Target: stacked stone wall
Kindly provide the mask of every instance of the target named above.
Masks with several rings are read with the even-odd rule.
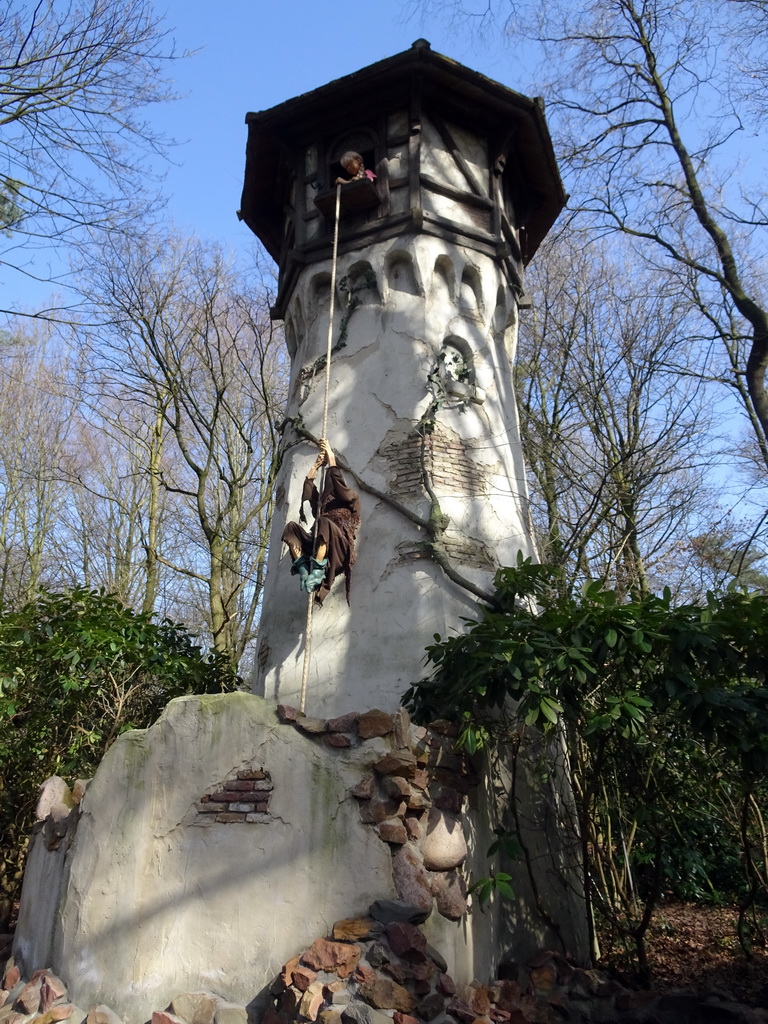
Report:
[[[392,877],[398,896],[427,915],[434,909],[443,917],[453,921],[461,919],[467,911],[467,886],[461,870],[468,852],[461,816],[467,795],[479,782],[472,760],[454,751],[455,728],[449,722],[433,723],[432,728],[414,727],[403,708],[393,715],[376,709],[329,720],[307,717],[295,708],[280,704],[277,712],[281,720],[333,747],[347,747],[382,737],[390,738],[392,749],[373,763],[371,770],[349,791],[359,804],[361,822],[371,827],[392,852]]]

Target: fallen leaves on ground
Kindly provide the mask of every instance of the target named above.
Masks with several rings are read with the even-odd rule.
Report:
[[[768,951],[756,935],[751,957],[747,957],[739,943],[736,932],[738,908],[734,906],[711,906],[687,903],[664,903],[656,910],[647,939],[648,958],[653,972],[652,987],[657,990],[687,989],[699,994],[719,992],[735,1000],[759,1007],[768,1007]],[[629,958],[618,948],[604,954],[602,963],[616,972],[625,984],[636,985],[636,979],[629,965]],[[762,926],[768,938],[768,914],[762,913]]]

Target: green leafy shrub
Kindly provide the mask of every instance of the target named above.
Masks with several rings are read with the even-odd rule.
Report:
[[[23,857],[39,786],[49,775],[58,774],[71,780],[92,775],[105,751],[122,731],[149,726],[171,698],[194,692],[215,692],[233,687],[237,681],[218,660],[206,655],[184,627],[131,611],[111,596],[83,588],[60,593],[43,593],[22,608],[0,614],[0,856],[0,887],[3,897],[0,917],[7,915],[20,885]]]
[[[533,730],[546,735],[560,730],[567,748],[566,768],[578,813],[586,919],[591,927],[597,913],[622,940],[634,944],[642,975],[648,973],[645,939],[654,906],[665,891],[690,896],[725,894],[740,901],[742,942],[750,931],[747,916],[760,893],[765,894],[768,859],[761,809],[768,766],[768,596],[731,590],[721,595],[708,594],[706,603],[673,606],[669,592],[626,600],[593,582],[579,596],[567,592],[556,570],[520,560],[516,567],[499,570],[496,577],[498,608],[488,610],[461,635],[436,640],[427,650],[433,674],[411,688],[404,699],[418,721],[447,716],[462,725],[459,741],[468,751]]]

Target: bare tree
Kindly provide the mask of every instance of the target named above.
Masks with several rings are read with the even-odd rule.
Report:
[[[68,480],[70,499],[63,510],[59,557],[71,584],[103,588],[129,606],[151,614],[174,615],[179,601],[179,588],[172,583],[170,571],[165,572],[156,555],[165,520],[169,516],[168,497],[159,483],[165,437],[161,413],[145,417],[133,405],[110,402],[108,396],[102,397],[97,411],[90,406],[82,389],[76,389],[78,415],[70,446],[78,448]]]
[[[524,45],[537,56],[536,87],[547,99],[548,119],[571,196],[571,207],[597,234],[617,230],[636,240],[638,249],[661,275],[670,273],[701,315],[695,331],[706,345],[712,337],[725,344],[724,357],[710,371],[738,395],[755,436],[764,468],[768,468],[768,309],[765,298],[764,256],[768,239],[768,212],[760,133],[768,112],[768,16],[761,0],[594,0],[585,6],[559,0],[541,4],[525,0],[427,0],[415,6],[467,20],[487,31],[503,29],[511,46]]]
[[[50,553],[56,544],[61,512],[68,498],[62,480],[70,456],[69,441],[74,409],[64,385],[67,374],[67,354],[59,349],[50,337],[17,334],[7,341],[0,355],[0,605],[14,605],[29,599],[41,585],[55,585],[59,580],[59,563]]]
[[[163,538],[156,544],[146,539],[151,559],[186,577],[204,595],[204,619],[217,651],[237,665],[254,634],[265,568],[267,529],[273,502],[273,483],[278,457],[277,423],[281,417],[285,377],[280,337],[269,318],[267,298],[262,283],[239,281],[218,250],[197,241],[147,233],[129,243],[118,236],[91,258],[84,270],[91,302],[109,326],[88,337],[91,389],[144,416],[146,425],[160,431],[164,439],[162,458],[145,470],[175,501],[165,515]]]
[[[669,296],[653,292],[655,283],[627,256],[617,264],[617,252],[583,245],[583,239],[568,234],[550,240],[541,252],[530,282],[535,296],[535,310],[523,319],[518,355],[517,382],[524,450],[529,467],[534,515],[539,531],[542,558],[565,567],[571,578],[600,578],[622,591],[645,592],[665,570],[680,538],[696,534],[707,499],[703,472],[713,460],[703,383],[693,375],[682,385],[674,367],[688,358],[689,341],[684,318]]]
[[[509,31],[531,24],[551,79],[543,81],[560,153],[569,177],[573,208],[585,214],[597,230],[617,230],[637,241],[639,250],[660,273],[670,272],[701,315],[698,328],[704,340],[715,337],[725,343],[725,357],[716,371],[739,396],[755,434],[764,466],[768,469],[768,319],[762,261],[768,239],[768,212],[763,174],[749,164],[748,155],[759,156],[753,134],[768,112],[764,57],[768,28],[763,5],[714,0],[599,0],[583,7],[556,0],[546,5],[515,4]]]
[[[1,258],[6,265],[22,267],[24,246],[69,241],[83,227],[114,225],[116,218],[136,211],[150,195],[146,189],[151,156],[163,149],[164,142],[139,113],[145,106],[171,98],[163,74],[165,63],[175,54],[150,0],[0,0],[0,230],[13,236]]]
[[[729,451],[728,466],[721,469],[717,488],[736,490],[734,480],[751,481],[752,522],[735,497],[718,512],[701,535],[715,541],[730,512],[740,523],[735,565],[760,550],[768,453],[768,311],[765,270],[768,223],[761,131],[768,115],[768,16],[762,0],[597,0],[581,6],[566,0],[413,0],[411,7],[472,27],[478,34],[503,33],[511,49],[526,46],[526,66],[536,69],[533,90],[546,97],[548,121],[571,200],[563,222],[589,244],[607,236],[624,239],[651,272],[643,284],[665,304],[659,316],[678,318],[690,343],[669,354],[682,389],[695,377],[704,384],[713,411],[711,447]],[[688,536],[680,535],[685,557],[698,558]],[[759,467],[762,501],[754,478]]]

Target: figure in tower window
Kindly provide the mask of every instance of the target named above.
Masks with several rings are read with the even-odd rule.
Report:
[[[373,171],[365,169],[363,159],[361,155],[354,151],[346,151],[340,159],[340,164],[349,177],[345,178],[340,176],[336,178],[336,184],[346,184],[352,181],[366,178],[371,181],[375,180],[376,176]]]
[[[287,523],[282,536],[290,551],[293,561],[291,573],[299,576],[301,589],[314,594],[316,603],[322,604],[329,592],[336,576],[344,574],[346,582],[346,597],[349,604],[352,566],[356,563],[355,539],[360,523],[360,498],[357,492],[346,485],[342,472],[336,464],[334,452],[326,438],[318,442],[321,451],[304,482],[298,523],[291,521]],[[299,524],[307,522],[303,504],[308,501],[315,521],[311,531]],[[314,482],[318,472],[323,465],[327,466],[321,495]]]

